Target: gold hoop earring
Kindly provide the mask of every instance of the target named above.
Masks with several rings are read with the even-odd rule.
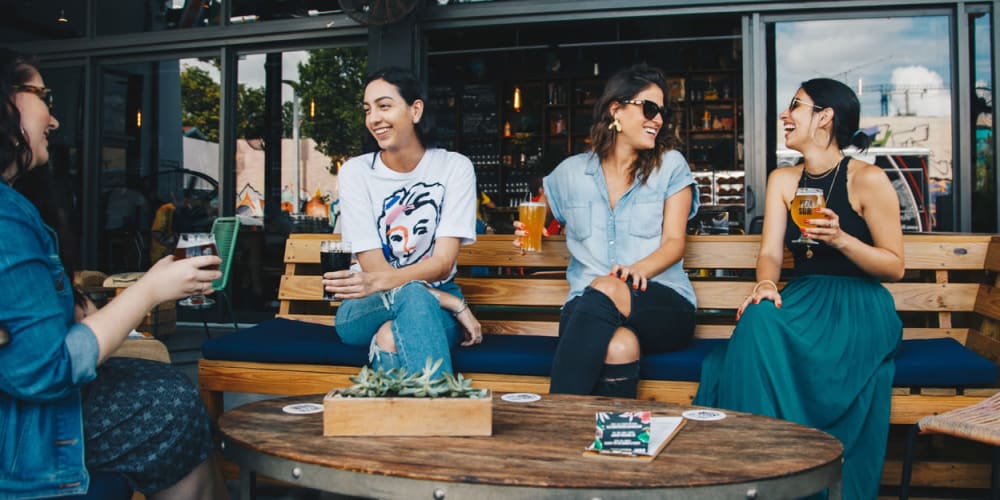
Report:
[[[616,116],[613,121],[609,124],[608,129],[610,130],[614,130],[617,132],[621,132],[622,130],[622,125],[620,121],[619,121]]]

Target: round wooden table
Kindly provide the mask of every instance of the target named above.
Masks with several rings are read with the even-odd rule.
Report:
[[[718,421],[690,421],[652,462],[586,457],[581,453],[594,437],[594,414],[599,411],[651,410],[654,416],[678,416],[686,407],[659,402],[547,394],[535,403],[507,403],[494,394],[492,437],[323,437],[322,414],[293,415],[282,412],[284,405],[305,402],[322,403],[322,395],[273,399],[252,403],[225,413],[220,420],[223,455],[241,467],[241,498],[252,498],[256,473],[296,485],[363,497],[410,499],[535,499],[539,498],[644,499],[797,498],[829,488],[831,499],[839,499],[842,449],[840,441],[823,432],[781,420],[735,412]]]

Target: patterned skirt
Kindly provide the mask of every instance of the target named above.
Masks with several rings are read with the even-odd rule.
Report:
[[[820,429],[837,437],[844,444],[843,492],[846,499],[869,499],[877,497],[887,439],[895,354],[901,340],[902,324],[896,312],[892,295],[878,281],[862,278],[820,275],[793,278],[781,292],[783,305],[779,310],[770,300],[748,307],[738,323],[729,343],[709,355],[702,366],[701,385],[693,403],[776,417]]]
[[[89,471],[115,472],[123,474],[134,489],[148,496],[173,485],[210,457],[214,447],[208,416],[197,389],[185,375],[168,364],[138,358],[110,358],[98,368],[96,380],[84,388],[83,408],[86,464]]]

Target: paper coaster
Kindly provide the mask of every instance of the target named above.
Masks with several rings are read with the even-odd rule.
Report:
[[[300,403],[298,404],[291,404],[284,407],[282,409],[285,413],[294,414],[310,414],[319,413],[324,410],[324,405],[313,403]]]
[[[539,394],[531,393],[510,393],[508,394],[504,394],[501,399],[508,402],[525,403],[540,401],[541,397]]]
[[[721,420],[726,418],[726,414],[720,411],[701,409],[697,409],[693,410],[689,410],[682,413],[683,417],[690,420],[705,421],[712,421]]]

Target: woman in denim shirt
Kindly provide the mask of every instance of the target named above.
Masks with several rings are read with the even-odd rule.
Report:
[[[0,288],[5,296],[0,309],[0,498],[11,499],[63,496],[84,493],[89,489],[89,471],[121,473],[131,485],[151,498],[223,498],[227,496],[210,458],[213,447],[207,417],[195,387],[183,375],[162,362],[109,357],[154,305],[198,292],[211,291],[211,281],[221,273],[201,268],[219,265],[219,257],[205,256],[174,262],[172,257],[164,258],[110,304],[78,321],[75,316],[72,281],[63,270],[55,232],[43,222],[35,206],[14,189],[23,173],[48,161],[48,135],[60,125],[50,114],[51,94],[31,60],[0,48],[0,220]]]
[[[573,256],[566,271],[571,291],[560,316],[559,341],[552,369],[550,391],[556,393],[590,394],[624,397],[636,397],[640,354],[676,350],[688,344],[694,331],[696,302],[693,289],[682,266],[687,222],[697,211],[696,183],[682,154],[672,149],[674,130],[666,125],[664,74],[643,64],[626,69],[611,77],[595,107],[591,133],[592,151],[567,158],[544,181],[544,191],[553,216],[566,227],[567,246]]]

